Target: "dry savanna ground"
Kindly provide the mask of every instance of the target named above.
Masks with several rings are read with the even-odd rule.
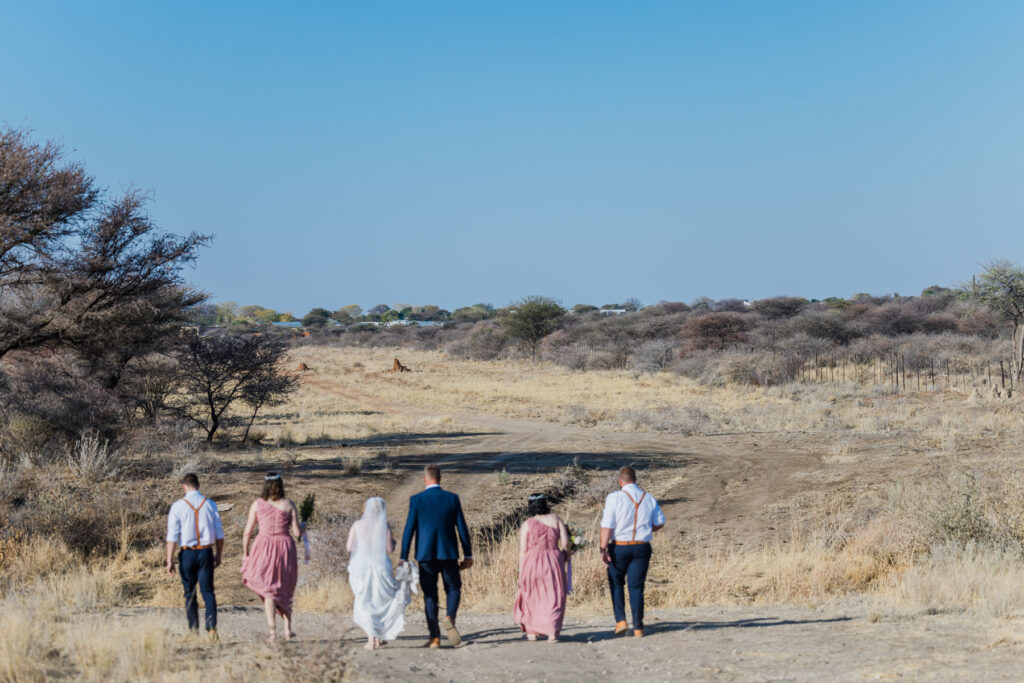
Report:
[[[115,485],[144,487],[153,500],[151,519],[121,524],[121,553],[88,557],[57,542],[10,540],[0,551],[6,581],[0,625],[0,680],[37,680],[56,677],[111,680],[178,678],[185,670],[209,679],[380,679],[393,677],[569,679],[636,674],[638,666],[656,680],[733,678],[1013,677],[1024,639],[1024,575],[1019,548],[1024,535],[1024,476],[1014,450],[1024,431],[1020,402],[951,392],[892,392],[869,384],[870,372],[838,384],[795,384],[772,388],[707,386],[667,373],[635,376],[628,371],[572,372],[543,363],[457,361],[438,353],[308,346],[296,348],[291,361],[308,365],[300,390],[287,404],[267,411],[254,428],[260,446],[180,449],[158,473],[130,453],[122,472],[149,472]],[[471,645],[438,653],[413,649],[426,634],[415,602],[407,635],[378,654],[361,652],[349,618],[343,537],[367,496],[384,496],[393,526],[402,528],[407,497],[419,489],[419,472],[428,461],[442,464],[446,487],[459,493],[476,536],[478,564],[465,574],[463,626]],[[669,524],[656,540],[648,591],[651,635],[639,642],[610,639],[603,569],[592,546],[574,559],[576,581],[563,645],[529,644],[518,639],[510,618],[517,564],[514,532],[530,492],[545,491],[558,501],[557,512],[596,538],[600,504],[620,464],[637,465],[644,487],[660,499]],[[295,643],[264,646],[257,602],[238,580],[240,538],[247,508],[267,469],[282,470],[293,499],[315,491],[314,562],[300,568]],[[222,505],[228,543],[217,587],[222,609],[221,642],[185,635],[177,579],[161,573],[160,513],[177,494],[173,472],[198,468],[206,491]],[[387,373],[396,354],[413,373]]]

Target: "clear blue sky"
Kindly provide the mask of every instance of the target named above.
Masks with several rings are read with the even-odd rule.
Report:
[[[993,256],[1024,260],[1024,1],[1009,1],[491,2],[17,2],[2,2],[0,121],[33,129],[39,138],[60,138],[103,184],[116,192],[130,184],[153,191],[152,214],[166,229],[216,234],[190,279],[220,300],[256,303],[300,314],[311,307],[404,302],[452,307],[483,301],[501,305],[527,294],[553,295],[567,304],[736,297],[849,295],[858,292],[913,294],[932,284],[956,284]]]

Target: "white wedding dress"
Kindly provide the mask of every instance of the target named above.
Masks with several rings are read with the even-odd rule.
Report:
[[[388,553],[391,537],[386,518],[386,511],[383,499],[375,496],[367,501],[362,518],[353,525],[349,538],[348,547],[351,553],[348,569],[349,580],[354,596],[353,620],[367,635],[369,639],[377,638],[383,641],[393,641],[404,628],[406,607],[411,601],[411,594],[417,591],[418,578],[416,568],[409,562],[399,568],[398,575],[394,576],[391,562]]]

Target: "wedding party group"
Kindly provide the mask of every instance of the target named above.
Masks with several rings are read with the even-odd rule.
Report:
[[[464,642],[456,624],[461,599],[462,573],[473,565],[472,544],[459,496],[441,487],[441,469],[429,464],[423,471],[424,490],[410,498],[397,569],[389,559],[397,546],[383,498],[373,496],[364,503],[362,515],[351,527],[347,541],[349,582],[354,596],[352,620],[367,635],[366,649],[373,650],[395,640],[405,627],[405,613],[413,595],[421,590],[429,635],[424,647],[441,648],[441,634],[452,647]],[[243,557],[241,567],[243,583],[264,601],[269,641],[277,640],[277,616],[283,620],[284,639],[292,639],[292,602],[298,575],[297,539],[303,538],[305,524],[296,505],[286,497],[281,474],[266,474],[261,495],[250,506],[242,542]],[[606,497],[600,524],[600,553],[606,568],[617,636],[629,633],[626,609],[627,588],[634,637],[644,636],[644,590],[650,561],[652,536],[666,524],[656,499],[638,486],[635,469],[627,466],[618,471],[618,488]],[[527,517],[520,528],[518,589],[512,610],[513,620],[529,641],[544,637],[550,642],[558,642],[571,586],[571,554],[575,547],[567,524],[552,510],[545,494],[528,496]],[[183,496],[169,509],[166,571],[174,573],[174,549],[179,548],[178,569],[184,589],[185,608],[189,629],[199,631],[197,588],[204,598],[206,630],[216,637],[217,613],[213,570],[220,565],[225,536],[216,503],[200,493],[198,476],[187,473],[182,481]],[[439,578],[445,592],[445,616],[439,619]],[[408,559],[415,543],[414,562]]]

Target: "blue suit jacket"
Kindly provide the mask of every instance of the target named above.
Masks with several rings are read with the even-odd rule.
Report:
[[[470,538],[458,495],[433,486],[410,498],[409,510],[402,540],[401,559],[407,561],[413,537],[417,538],[415,558],[418,562],[436,560],[459,560],[458,542],[456,531],[461,539],[464,557],[472,557]]]

